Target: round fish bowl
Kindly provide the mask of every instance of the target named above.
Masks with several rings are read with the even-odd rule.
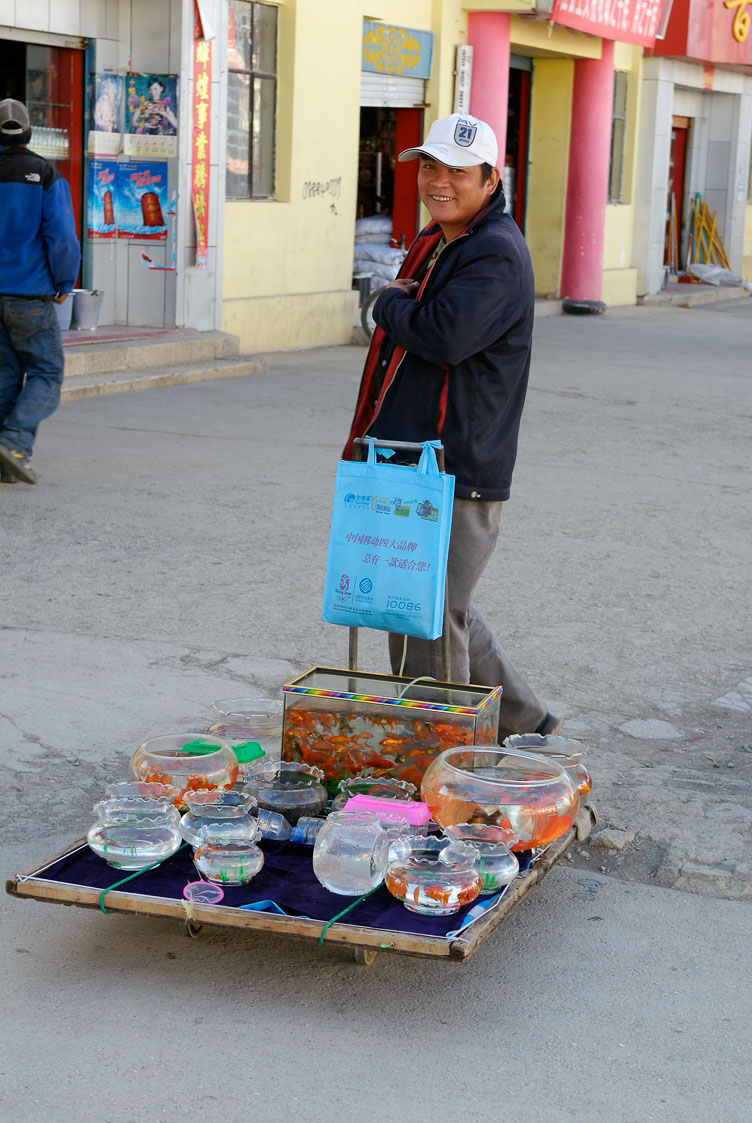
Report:
[[[482,746],[458,746],[443,753],[428,767],[422,782],[422,797],[439,825],[446,828],[465,823],[482,824],[501,827],[513,838],[511,850],[520,851],[546,846],[569,830],[577,816],[579,805],[577,787],[565,769],[556,761],[519,750]]]

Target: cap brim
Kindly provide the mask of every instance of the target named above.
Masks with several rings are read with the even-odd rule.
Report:
[[[398,155],[398,162],[404,162],[418,158],[422,156],[433,158],[450,167],[463,167],[478,166],[484,162],[460,146],[433,143],[419,148],[413,148],[405,150]]]

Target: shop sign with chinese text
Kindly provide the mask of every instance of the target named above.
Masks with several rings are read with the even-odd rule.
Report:
[[[665,0],[553,0],[551,19],[554,23],[611,40],[650,47],[654,44]]]
[[[432,32],[388,25],[365,19],[363,25],[363,35],[361,69],[368,72],[388,75],[427,79],[430,75],[433,39]]]
[[[654,55],[682,57],[714,65],[752,66],[752,0],[674,0],[665,38],[655,44]]]

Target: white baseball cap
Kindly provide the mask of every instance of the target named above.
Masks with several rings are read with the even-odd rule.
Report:
[[[437,120],[432,124],[425,142],[419,147],[403,150],[397,158],[401,163],[423,156],[430,156],[451,167],[468,167],[487,163],[495,168],[498,157],[498,144],[492,128],[487,123],[469,115],[453,114]]]

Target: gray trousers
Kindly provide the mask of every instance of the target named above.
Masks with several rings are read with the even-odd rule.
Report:
[[[503,688],[500,710],[499,743],[509,734],[534,732],[545,716],[547,710],[525,679],[509,660],[480,613],[472,603],[473,594],[496,545],[500,528],[502,502],[473,501],[455,497],[447,571],[448,611],[447,616],[450,641],[451,681]],[[403,673],[411,678],[426,675],[446,681],[440,639],[432,641],[407,637],[407,651]],[[399,673],[405,636],[389,633],[389,651],[393,674]]]

